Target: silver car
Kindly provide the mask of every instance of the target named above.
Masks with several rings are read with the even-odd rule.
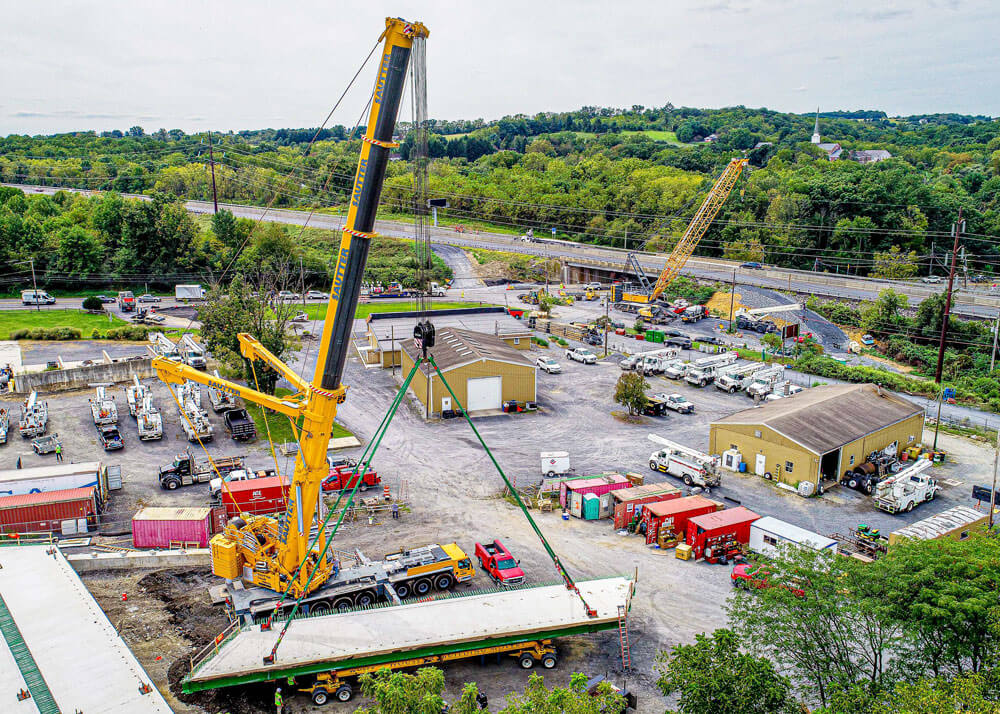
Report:
[[[535,361],[535,366],[550,374],[554,374],[561,373],[561,368],[560,364],[550,357],[538,357]]]

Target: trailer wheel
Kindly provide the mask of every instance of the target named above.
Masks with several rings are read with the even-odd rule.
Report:
[[[330,611],[330,601],[322,600],[314,603],[309,606],[309,610],[310,614],[328,614]]]
[[[525,653],[519,656],[519,666],[523,669],[530,669],[534,667],[535,661],[533,657],[529,653]]]
[[[432,585],[430,579],[423,578],[416,581],[414,585],[414,593],[421,596],[427,595],[432,590]]]
[[[547,669],[552,669],[556,667],[558,662],[556,655],[552,653],[550,653],[543,656],[541,660],[543,667]]]
[[[353,691],[350,685],[345,683],[340,686],[336,691],[335,694],[336,699],[341,702],[349,702],[353,696]]]
[[[546,475],[547,475],[547,477],[551,478],[555,477],[556,473],[554,470],[549,470]]]
[[[321,688],[313,690],[311,697],[314,704],[321,706],[326,704],[328,701],[328,694],[326,690]]]
[[[349,597],[340,597],[334,604],[334,609],[340,612],[344,612],[350,610],[354,606],[352,599]]]
[[[440,591],[445,591],[452,587],[453,583],[453,579],[451,575],[447,574],[442,575],[437,577],[434,584],[436,589]]]
[[[397,595],[401,600],[406,598],[410,593],[410,585],[407,581],[392,585]]]
[[[372,605],[376,602],[376,597],[374,593],[370,591],[364,591],[356,595],[355,604],[360,607],[367,607]]]

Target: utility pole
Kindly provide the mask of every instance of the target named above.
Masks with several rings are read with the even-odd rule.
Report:
[[[29,260],[31,267],[32,279],[34,294],[34,300],[36,308],[36,311],[40,311],[40,307],[37,287],[36,276],[34,266],[34,260],[32,256]]]
[[[963,283],[963,289],[968,290],[968,267],[966,253],[964,245],[961,248],[962,269]]]
[[[934,263],[936,250],[936,243],[932,241],[932,247],[930,255],[928,271],[928,277],[932,276],[933,272]]]
[[[608,352],[608,346],[609,318],[610,294],[605,297],[605,312],[604,335],[604,357],[607,358]]]
[[[998,347],[998,337],[1000,337],[1000,311],[998,311],[997,317],[992,328],[993,338],[990,357],[991,357],[989,371],[991,372],[995,369],[996,358]]]
[[[733,277],[731,291],[731,297],[729,329],[729,333],[733,333],[734,329],[734,310],[735,294],[736,282],[737,268],[733,268]]]
[[[624,248],[626,252],[628,249],[627,241],[628,239],[628,228],[626,224],[625,228],[624,239]]]
[[[994,514],[996,503],[997,474],[1000,463],[1000,428],[998,428],[996,449],[993,467],[992,484],[990,502],[990,508],[988,525],[991,530],[994,523]]]
[[[942,319],[938,359],[935,374],[935,381],[940,384],[941,380],[948,323],[950,312],[959,240],[960,235],[964,229],[962,218],[962,209],[960,206],[957,221],[953,226],[954,242],[951,259],[945,308]]]
[[[216,187],[214,156],[212,140],[212,133],[210,129],[208,132],[210,159],[212,182],[214,213],[218,214],[218,207]]]

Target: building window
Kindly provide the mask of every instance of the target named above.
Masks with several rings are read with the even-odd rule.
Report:
[[[756,438],[762,438],[762,432],[759,430],[755,430],[754,434]]]
[[[855,455],[851,455],[850,458],[849,463],[850,465],[854,465],[855,461]]]
[[[911,435],[908,438],[909,443],[911,443],[915,440],[915,436]]]
[[[778,546],[778,540],[772,536],[764,534],[763,537],[763,541],[765,545],[774,546]]]
[[[730,444],[730,449],[734,451],[738,451],[738,446],[735,444]]]
[[[792,473],[794,467],[793,462],[787,461],[785,463],[785,468],[788,473]]]
[[[966,531],[961,532],[959,536],[959,540],[964,540],[968,539],[970,533],[967,529]]]
[[[520,343],[520,338],[518,337],[514,337],[513,340],[514,345],[519,345]]]

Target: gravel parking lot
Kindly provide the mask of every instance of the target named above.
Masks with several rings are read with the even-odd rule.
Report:
[[[511,549],[533,581],[556,581],[557,575],[520,511],[500,497],[502,482],[464,420],[425,422],[410,402],[397,415],[373,464],[394,493],[401,493],[411,508],[399,521],[347,523],[338,536],[340,549],[360,548],[374,557],[401,547],[455,540],[470,553],[475,542],[499,537]],[[616,470],[644,472],[648,483],[675,479],[647,470],[648,455],[657,447],[645,438],[650,432],[705,450],[710,421],[753,405],[744,395],[728,395],[712,387],[700,389],[658,377],[650,378],[651,392],[680,392],[697,406],[694,414],[645,419],[641,424],[627,424],[614,417],[613,386],[621,371],[612,359],[590,366],[567,360],[560,348],[530,353],[552,355],[564,368],[561,375],[538,374],[539,413],[484,417],[475,424],[505,470],[520,486],[540,482],[539,451],[566,450],[578,474]],[[607,522],[591,523],[547,513],[534,516],[573,577],[584,578],[638,571],[639,581],[630,621],[634,673],[627,680],[640,696],[642,712],[663,711],[664,703],[655,689],[655,653],[726,624],[724,602],[730,590],[728,568],[676,560],[672,552],[648,548],[639,538],[619,536]],[[156,469],[189,445],[182,436],[178,412],[164,384],[152,381],[155,399],[165,417],[165,440],[140,443],[122,390],[114,390],[126,444],[125,451],[105,455],[98,445],[88,406],[91,391],[48,396],[51,431],[61,434],[67,461],[101,460],[122,465],[126,487],[112,497],[110,530],[121,530],[139,505],[194,505],[207,503],[207,487],[198,485],[167,493],[157,486]],[[947,487],[941,497],[901,517],[876,511],[861,494],[838,488],[819,498],[803,499],[753,475],[728,474],[711,496],[827,534],[865,522],[888,531],[959,503],[968,503],[972,483],[984,483],[992,457],[989,451],[965,440],[941,437],[952,459],[937,472],[961,484]],[[130,585],[120,578],[99,576],[86,579],[99,601],[124,621],[126,636],[162,690],[167,688],[167,669],[184,657],[191,646],[204,644],[204,631],[191,626],[190,618],[212,619],[205,599],[179,609],[162,600],[133,598],[127,609],[117,603],[121,591]],[[398,387],[399,376],[382,369],[366,369],[352,355],[343,381],[351,388],[338,418],[364,442],[371,438]],[[572,671],[614,674],[620,670],[617,632],[563,642],[563,666],[546,677],[564,683]],[[508,692],[522,687],[528,675],[505,663],[483,667],[464,663],[446,668],[449,694],[457,695],[464,681],[478,681],[495,704]],[[252,468],[273,466],[265,439],[246,446],[231,442],[218,415],[211,414],[217,438],[207,446],[213,455],[245,454]],[[9,469],[20,454],[25,466],[52,462],[53,456],[39,457],[15,433],[0,451],[0,462]],[[172,612],[162,627],[144,627],[143,603]],[[266,693],[241,700],[241,711],[265,711]],[[172,699],[178,711],[218,711],[205,705],[187,705]],[[291,698],[291,711],[313,711],[304,698]],[[315,359],[315,347],[304,354],[308,374]],[[210,705],[235,707],[235,702],[224,698]],[[707,320],[690,330],[711,330]],[[481,574],[475,585],[489,585]],[[220,611],[218,630],[226,625]]]

